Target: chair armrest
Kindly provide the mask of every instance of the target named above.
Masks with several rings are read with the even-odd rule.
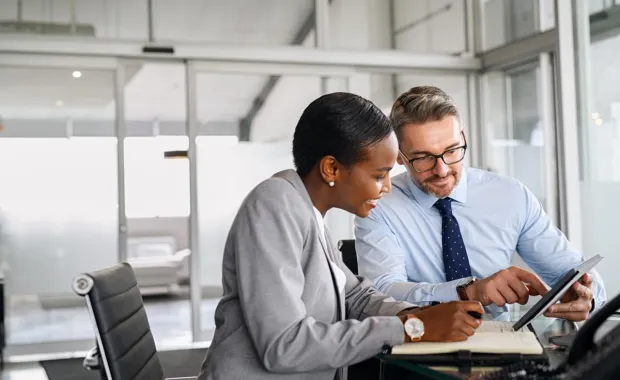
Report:
[[[181,377],[169,378],[164,379],[166,380],[196,380],[197,378],[197,376],[192,376],[194,377]]]
[[[85,359],[84,357],[83,366],[84,368],[90,371],[95,371],[100,369],[101,367],[100,358],[98,350],[99,349],[95,346],[87,353]]]

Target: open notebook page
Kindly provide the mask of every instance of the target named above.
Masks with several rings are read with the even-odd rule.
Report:
[[[437,343],[433,342],[423,342],[409,343],[392,347],[392,355],[417,355],[451,353],[463,350],[475,353],[503,354],[512,353],[516,353],[532,355],[538,355],[543,353],[543,349],[533,332],[477,332],[467,340],[462,342]]]

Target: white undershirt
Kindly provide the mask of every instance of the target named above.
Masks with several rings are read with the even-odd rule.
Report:
[[[338,287],[339,293],[343,293],[345,286],[346,280],[346,276],[342,270],[335,263],[328,259],[330,265],[335,276]],[[326,240],[324,220],[321,214],[315,206],[314,209],[316,220],[318,224],[320,232],[320,238],[322,243],[326,246],[329,244]]]

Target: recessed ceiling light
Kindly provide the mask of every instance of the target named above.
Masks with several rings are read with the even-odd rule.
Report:
[[[72,76],[75,78],[80,78],[82,75],[81,71],[76,71],[78,70],[74,71],[73,70]]]
[[[55,106],[62,107],[64,104],[65,103],[61,100],[57,100],[55,104],[57,105]]]

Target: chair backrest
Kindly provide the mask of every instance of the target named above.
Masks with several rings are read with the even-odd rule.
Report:
[[[79,275],[74,279],[73,288],[77,294],[84,297],[95,328],[96,339],[101,361],[101,368],[108,380],[164,380],[164,375],[141,296],[133,270],[129,264],[122,263],[95,272]]]
[[[355,248],[355,239],[349,239],[347,240],[340,240],[338,243],[338,249],[342,252],[343,261],[349,269],[353,273],[357,275],[358,273],[358,265],[356,253]]]

